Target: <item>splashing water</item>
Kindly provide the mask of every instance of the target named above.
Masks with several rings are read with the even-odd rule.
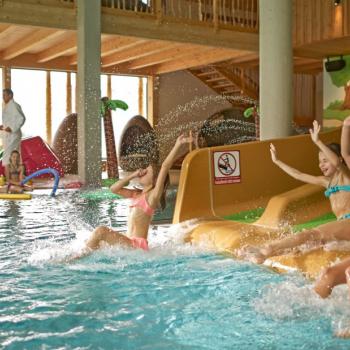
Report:
[[[350,308],[348,307],[349,301],[348,291],[345,285],[336,287],[330,297],[326,299],[320,298],[313,290],[313,281],[305,284],[305,280],[299,275],[289,276],[287,280],[281,283],[266,285],[261,293],[261,297],[254,299],[252,305],[256,311],[265,315],[275,320],[292,320],[297,321],[317,319],[326,317],[330,319],[332,324],[333,332],[336,333],[342,330],[346,327],[350,330]]]

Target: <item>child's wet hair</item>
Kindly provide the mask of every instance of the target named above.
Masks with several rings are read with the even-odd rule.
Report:
[[[341,153],[341,147],[339,143],[332,143],[325,145],[334,152],[337,156],[342,158]]]

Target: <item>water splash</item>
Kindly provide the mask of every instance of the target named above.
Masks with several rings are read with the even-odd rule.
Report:
[[[281,283],[268,285],[262,290],[260,298],[255,299],[252,303],[253,308],[259,313],[261,313],[275,320],[304,320],[326,318],[330,319],[334,333],[336,333],[346,328],[350,330],[350,308],[347,307],[349,303],[348,291],[345,285],[339,286],[334,289],[332,294],[329,298],[325,299],[320,298],[313,290],[313,283],[307,282],[299,275],[289,277],[287,281]]]

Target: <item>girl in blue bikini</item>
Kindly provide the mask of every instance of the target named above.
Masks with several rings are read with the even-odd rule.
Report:
[[[350,294],[350,257],[324,270],[319,279],[315,285],[315,290],[322,298],[326,298],[331,294],[334,287],[340,284],[347,283]],[[350,169],[350,117],[345,119],[343,125],[341,139],[342,155],[346,164]],[[337,335],[341,336],[348,337],[350,336],[350,329],[346,329],[343,333]],[[350,236],[350,229],[349,234]]]
[[[165,192],[168,181],[168,173],[174,162],[188,150],[188,145],[193,142],[192,136],[186,137],[182,135],[177,138],[176,143],[159,169],[156,165],[150,165],[145,169],[141,169],[136,171],[129,176],[120,180],[111,186],[111,191],[124,197],[131,199],[130,211],[128,221],[128,230],[126,236],[105,226],[96,227],[86,244],[88,249],[83,255],[99,248],[104,243],[110,245],[118,245],[126,247],[148,250],[148,232],[154,211],[159,205],[165,206]],[[127,189],[126,187],[131,179],[139,178],[139,183],[143,186],[143,190]]]
[[[277,240],[259,247],[251,246],[247,246],[238,251],[239,256],[257,263],[262,263],[269,257],[283,254],[287,250],[300,246],[308,242],[314,242],[322,244],[330,241],[341,240],[345,240],[350,241],[350,171],[347,165],[350,165],[350,157],[346,158],[346,155],[340,153],[340,146],[336,144],[325,145],[319,138],[320,127],[315,120],[313,124],[313,129],[309,129],[312,140],[319,149],[319,166],[324,176],[315,176],[302,173],[279,160],[274,145],[270,144],[270,149],[272,161],[284,171],[291,176],[298,180],[311,184],[319,185],[326,188],[325,195],[329,197],[332,209],[337,218],[337,221],[328,223],[309,230],[302,231],[301,233],[289,236],[283,239]],[[342,134],[342,147],[344,142],[345,136]],[[342,155],[344,156],[346,163],[345,165]],[[344,135],[344,128],[342,133]]]

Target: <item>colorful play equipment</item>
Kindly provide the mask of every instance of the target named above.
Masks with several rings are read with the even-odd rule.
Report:
[[[173,223],[177,223],[194,218],[201,218],[199,224],[186,238],[195,244],[204,242],[218,251],[235,255],[235,250],[246,244],[260,244],[290,233],[293,226],[302,224],[306,225],[313,220],[318,224],[323,223],[318,218],[331,212],[329,201],[323,196],[324,188],[311,185],[300,186],[300,182],[290,177],[273,164],[270,158],[269,145],[270,141],[263,141],[235,145],[206,148],[193,151],[185,158],[182,168],[174,214]],[[268,259],[266,264],[280,271],[298,270],[311,277],[317,276],[323,267],[328,266],[338,259],[350,256],[350,252],[342,251],[340,247],[338,251],[326,251],[319,249],[311,252],[279,256]],[[318,150],[312,143],[308,134],[281,139],[274,140],[281,159],[303,172],[317,175],[321,172],[318,168]],[[259,219],[251,223],[223,219],[235,213],[247,212],[263,208]],[[340,129],[332,131],[321,134],[322,140],[327,143],[340,141]]]
[[[62,178],[64,174],[60,161],[57,157],[54,152],[46,142],[44,142],[42,138],[38,136],[24,139],[21,142],[21,153],[22,161],[24,165],[26,170],[26,174],[29,175],[39,170],[47,168],[51,168],[56,170]],[[0,160],[0,175],[5,175],[5,169]],[[51,176],[45,173],[40,176],[42,177]]]
[[[77,124],[77,114],[73,113],[65,117],[61,123],[54,137],[52,145],[55,153],[59,159],[61,163],[64,173],[69,174],[78,174],[78,147]]]
[[[27,182],[33,178],[42,176],[43,175],[53,175],[54,177],[54,185],[51,193],[50,196],[55,196],[55,194],[57,190],[60,178],[59,175],[58,171],[55,169],[49,168],[45,168],[47,169],[42,169],[35,172],[25,178],[21,183],[22,186],[27,183]]]
[[[40,170],[49,168],[55,170],[62,177],[64,174],[64,172],[60,161],[54,152],[47,143],[45,143],[41,137],[37,136],[24,139],[21,142],[21,153],[22,161],[25,167],[27,176],[30,175]],[[39,177],[48,177],[51,173],[46,172],[42,172]]]
[[[23,193],[17,194],[3,193],[1,194],[0,195],[0,199],[9,200],[28,200],[32,198],[31,194]]]

